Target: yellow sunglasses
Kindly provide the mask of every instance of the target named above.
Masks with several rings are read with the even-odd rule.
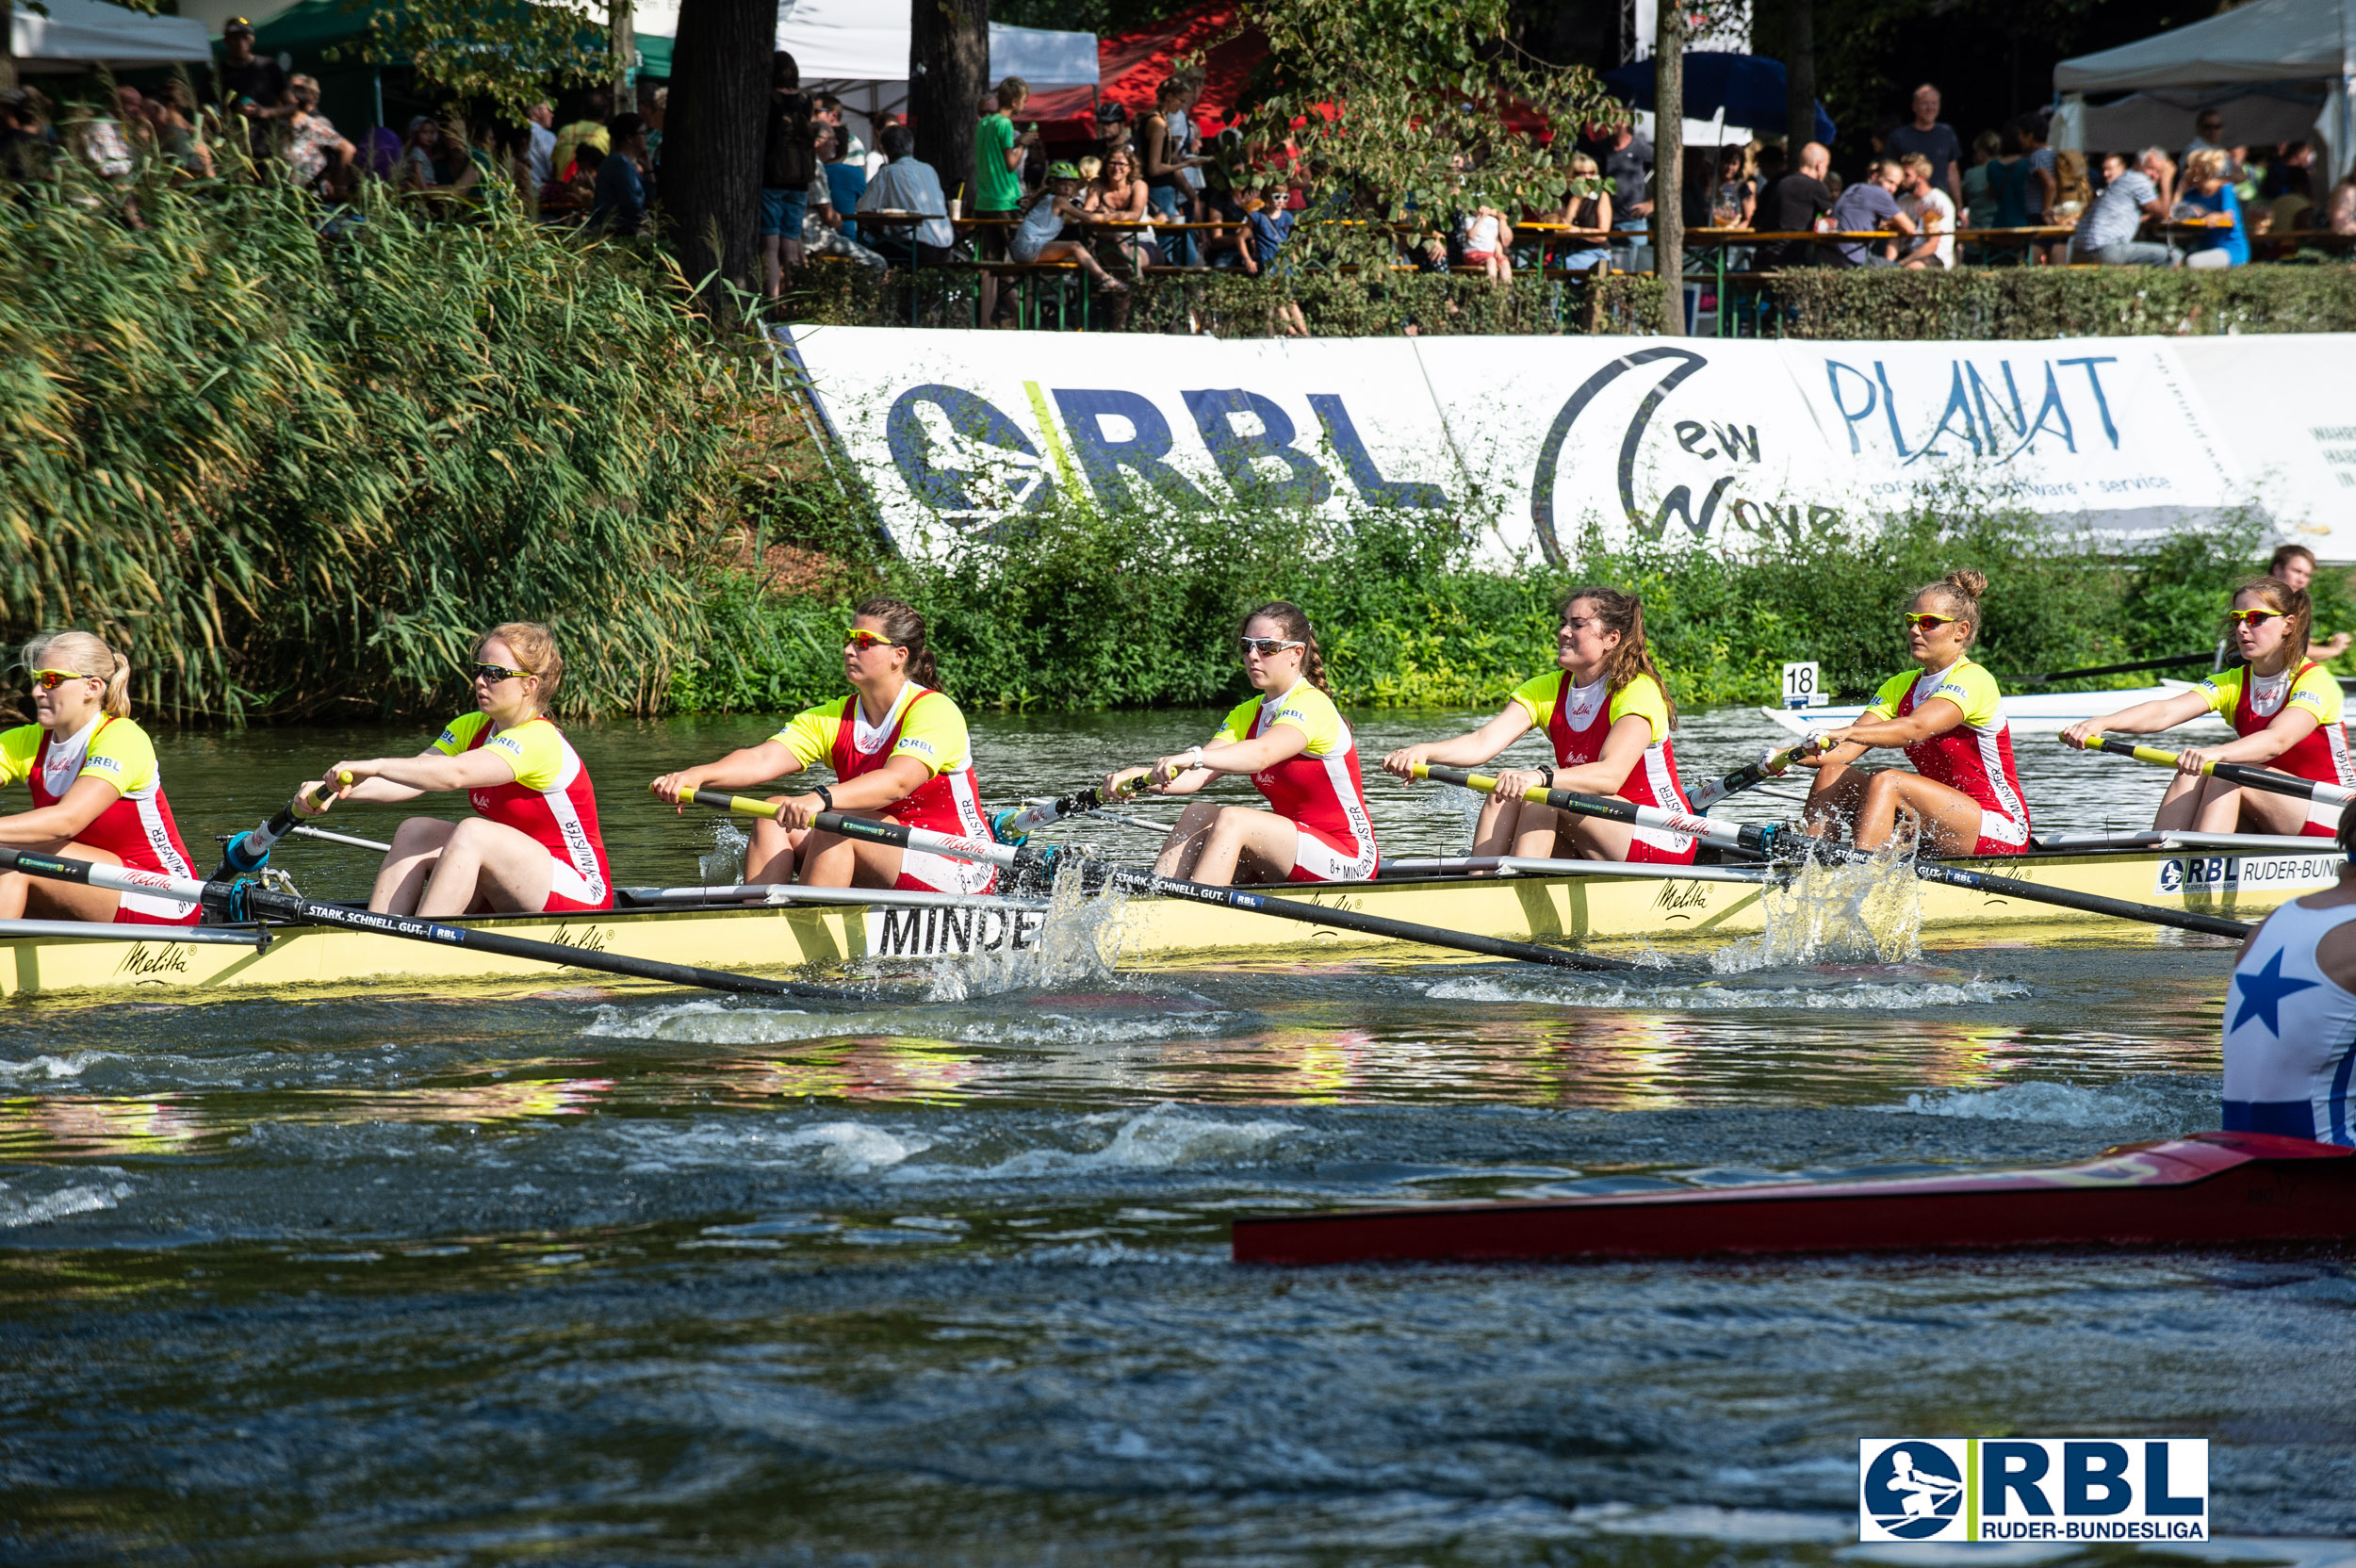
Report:
[[[1906,612],[1902,615],[1902,623],[1908,628],[1928,630],[1936,626],[1955,623],[1960,618],[1929,612]]]
[[[29,672],[33,685],[41,690],[53,691],[69,680],[94,679],[101,678],[78,672],[52,669],[37,669]]]
[[[2277,610],[2263,608],[2244,610],[2234,610],[2227,612],[2227,620],[2237,625],[2247,624],[2254,627],[2266,619],[2283,616],[2284,612]]]

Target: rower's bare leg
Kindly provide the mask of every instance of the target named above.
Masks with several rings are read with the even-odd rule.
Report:
[[[2214,796],[2204,793],[2197,830],[2205,832],[2298,835],[2305,827],[2310,802],[2303,799],[2253,790],[2218,789]],[[2219,780],[2210,779],[2206,783],[2220,784]]]
[[[121,894],[115,890],[32,876],[14,872],[0,875],[0,919],[45,919],[111,923],[120,906]],[[12,846],[23,850],[113,866],[123,864],[114,853],[68,841],[53,841],[43,843]]]
[[[1156,874],[1193,880],[1195,867],[1207,841],[1210,831],[1222,808],[1212,803],[1197,801],[1187,805],[1165,840],[1153,868]]]
[[[1471,855],[1478,857],[1501,857],[1520,854],[1514,845],[1522,834],[1526,813],[1539,813],[1549,819],[1560,815],[1547,808],[1532,807],[1518,797],[1500,798],[1493,794],[1484,797],[1477,823]]]
[[[437,858],[458,825],[436,818],[405,819],[397,830],[378,873],[368,906],[372,911],[415,914]]]
[[[1844,764],[1833,763],[1819,768],[1803,811],[1803,825],[1811,837],[1840,840],[1843,828],[1853,835],[1871,775]]]
[[[2239,793],[2233,787],[2213,779],[2175,773],[2171,777],[2152,823],[2152,830],[2161,832],[2197,830],[2209,787],[2215,785],[2230,793]]]
[[[546,907],[553,878],[554,862],[546,846],[517,828],[479,817],[456,823],[434,867],[415,913],[438,920],[485,908],[493,912],[538,912]]]
[[[757,819],[750,829],[745,856],[744,882],[748,884],[787,884],[795,880],[796,846],[807,835],[807,830],[791,831],[774,819]],[[784,795],[768,797],[767,804],[781,805]]]
[[[1919,851],[1936,856],[1967,855],[1979,840],[1983,808],[1969,795],[1919,775],[1890,768],[1873,775],[1857,813],[1854,844],[1861,850],[1878,850],[1892,841],[1902,813],[1911,821]]]
[[[801,885],[812,887],[857,887],[887,889],[896,885],[902,867],[905,852],[897,846],[876,844],[813,830],[803,840],[797,852]]]
[[[1193,865],[1188,880],[1220,887],[1287,880],[1297,860],[1300,829],[1291,820],[1253,808],[1232,806],[1219,808]]]
[[[1559,849],[1567,850],[1566,858],[1625,862],[1628,858],[1636,832],[1632,825],[1602,819],[1583,817],[1565,817],[1558,840]]]

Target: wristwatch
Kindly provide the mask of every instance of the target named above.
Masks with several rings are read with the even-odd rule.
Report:
[[[823,809],[832,813],[836,808],[831,795],[830,787],[822,785],[814,788],[811,792],[821,801]]]

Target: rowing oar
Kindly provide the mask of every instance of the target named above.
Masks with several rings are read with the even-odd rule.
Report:
[[[1839,863],[1879,863],[1874,852],[1822,841],[1777,825],[1751,825],[1536,786],[1523,793],[1526,800],[1570,812],[1686,836],[1762,857],[1772,857],[1788,847],[1792,856],[1811,855]],[[2247,937],[2251,926],[2221,918],[2053,888],[1916,858],[1907,866],[1921,879],[1978,891],[2214,935]],[[1495,778],[1451,768],[1417,766],[1415,775],[1485,792],[1495,787]]]
[[[1772,754],[1759,760],[1716,779],[1704,780],[1686,792],[1689,802],[1696,811],[1705,811],[1725,798],[1751,788],[1771,778],[1781,776],[1794,762],[1824,749],[1825,743],[1822,736],[1812,736],[1795,745]]]
[[[307,800],[316,805],[327,788],[323,782],[306,786],[261,825],[230,837],[223,844],[221,863],[210,879],[218,883],[259,873],[277,843],[293,832],[305,813],[302,808]],[[351,774],[339,775],[340,783],[352,783]]]
[[[2200,773],[2236,785],[2310,800],[2321,805],[2344,807],[2356,800],[2356,788],[2297,777],[2271,770],[2225,761],[2209,760],[2202,763]],[[2086,743],[2086,748],[2129,757],[2146,763],[2175,769],[2179,764],[2179,753],[2135,744],[2131,742],[2095,732]]]
[[[232,922],[266,918],[365,931],[490,954],[715,990],[840,1001],[865,1000],[848,991],[625,956],[407,916],[373,912],[266,889],[249,881],[204,881],[0,847],[0,872],[16,871],[43,878],[186,901]],[[169,940],[172,927],[158,925],[156,940]]]
[[[1415,943],[1563,969],[1589,971],[1635,971],[1645,966],[1529,943],[1464,933],[1228,888],[1202,884],[1119,867],[1100,867],[1104,885],[1126,893],[1166,896]],[[844,838],[1012,869],[1045,869],[1052,863],[1037,851],[822,810],[813,820],[814,827]],[[748,815],[775,818],[778,808],[764,800],[699,789],[690,795],[694,803]],[[1088,798],[1091,809],[1098,792],[1092,788],[1031,809]]]

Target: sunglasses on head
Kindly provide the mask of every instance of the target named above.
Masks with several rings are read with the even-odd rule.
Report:
[[[845,645],[857,651],[863,652],[880,646],[898,646],[902,645],[888,637],[874,631],[861,629],[851,629],[843,635]]]
[[[34,686],[42,691],[53,691],[69,680],[94,679],[101,678],[78,672],[52,669],[38,669],[29,672]]]
[[[2267,608],[2228,611],[2227,619],[2236,625],[2248,625],[2253,628],[2268,618],[2282,617],[2285,612]]]
[[[1940,625],[1955,623],[1959,617],[1928,612],[1906,612],[1902,615],[1902,623],[1909,628],[1927,631]]]
[[[512,668],[487,662],[476,662],[471,667],[471,678],[496,685],[507,679],[521,678],[533,673],[526,670]]]
[[[1265,659],[1282,651],[1304,646],[1303,642],[1268,638],[1254,638],[1246,636],[1239,639],[1240,651],[1247,656],[1255,652]]]

